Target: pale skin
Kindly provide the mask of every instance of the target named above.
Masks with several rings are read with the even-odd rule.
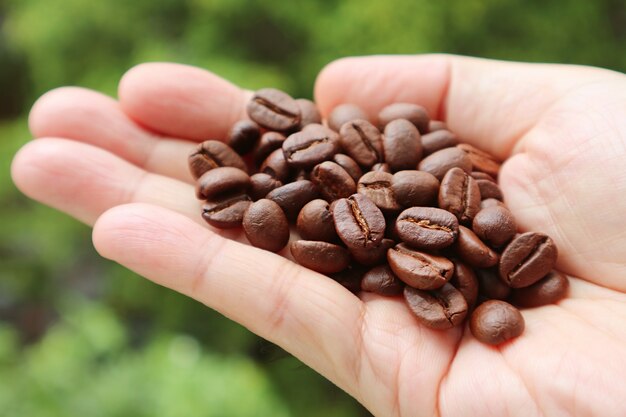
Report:
[[[314,93],[323,115],[342,102],[357,103],[373,116],[386,104],[399,101],[424,104],[433,118],[443,120],[464,140],[508,160],[501,170],[500,185],[521,229],[549,233],[560,249],[557,267],[572,280],[569,296],[557,304],[523,311],[527,331],[518,339],[495,348],[478,343],[465,328],[437,332],[421,326],[400,299],[361,293],[357,298],[335,282],[281,257],[229,239],[202,221],[185,157],[197,142],[210,138],[224,138],[229,125],[245,115],[244,109],[249,93],[204,70],[175,64],[144,64],[130,70],[120,81],[118,101],[91,90],[66,87],[49,92],[37,101],[29,118],[34,140],[23,147],[15,157],[11,172],[17,187],[29,196],[93,226],[93,241],[98,252],[155,282],[190,296],[286,349],[361,402],[376,416],[626,416],[626,129],[626,75],[590,67],[509,63],[441,55],[422,56],[350,58],[333,62],[319,74]]]

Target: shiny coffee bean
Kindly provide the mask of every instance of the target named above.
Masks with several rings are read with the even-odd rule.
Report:
[[[254,160],[257,165],[261,164],[271,153],[278,149],[282,148],[282,143],[287,139],[282,133],[278,132],[269,131],[262,134],[258,142],[253,151]]]
[[[301,237],[306,240],[333,242],[338,239],[335,229],[330,207],[327,201],[320,199],[314,199],[303,206],[297,218],[296,227]]]
[[[412,287],[425,290],[430,290],[439,288],[449,281],[452,276],[454,270],[454,266],[451,261],[444,257],[417,251],[404,244],[398,244],[387,252],[387,258],[390,266],[393,271],[403,282]]]
[[[411,103],[393,103],[383,108],[378,115],[379,128],[382,130],[391,122],[397,119],[405,119],[412,123],[419,131],[421,133],[427,133],[430,119],[424,107]]]
[[[366,173],[361,177],[357,185],[357,192],[366,196],[371,200],[385,213],[390,213],[399,211],[401,208],[395,198],[392,188],[393,175],[389,173],[380,171]]]
[[[361,169],[354,159],[344,154],[337,154],[333,156],[333,161],[342,167],[353,179],[357,183],[359,179],[363,174]]]
[[[503,301],[497,300],[491,300],[483,303],[472,313],[470,321],[470,329],[472,333],[480,342],[492,345],[498,345],[522,334],[525,326],[524,320],[520,312],[513,306]]]
[[[208,171],[199,178],[196,185],[196,195],[198,199],[209,200],[220,195],[229,194],[233,194],[238,192],[242,193],[246,191],[250,184],[250,178],[247,173],[238,168],[230,167],[218,167]]]
[[[396,172],[402,170],[415,169],[422,156],[422,148],[419,131],[412,123],[405,119],[397,119],[389,122],[384,129],[383,142],[385,161],[389,166],[392,172]]]
[[[382,213],[370,199],[360,194],[355,194],[349,197],[337,200],[331,205],[331,210],[336,231],[340,239],[350,248],[362,248],[369,249],[374,248],[380,245],[384,235],[386,223]]]
[[[408,170],[404,171],[399,171],[394,174],[391,183],[391,188],[396,201],[400,205],[404,207],[425,206],[431,206],[436,205],[440,184],[439,180],[432,175],[426,172],[413,170]]]
[[[480,191],[481,199],[485,199],[492,198],[499,200],[503,200],[503,196],[502,192],[499,187],[496,183],[490,180],[484,179],[477,179],[476,182],[478,186]]]
[[[472,163],[473,169],[476,171],[484,172],[494,177],[497,177],[500,167],[500,165],[495,159],[492,155],[477,148],[469,144],[460,144],[456,146],[461,149],[467,153]]]
[[[356,183],[352,178],[341,166],[334,162],[330,161],[326,161],[315,166],[311,172],[310,179],[318,188],[323,198],[331,202],[338,199],[348,197],[356,192]]]
[[[492,268],[487,269],[474,269],[479,283],[480,294],[488,299],[493,299],[504,300],[508,298],[511,293],[511,288],[502,281],[498,276],[498,272]]]
[[[318,129],[309,129],[292,134],[282,143],[282,149],[286,160],[290,167],[308,169],[322,162],[331,159],[340,149],[339,136],[336,132],[326,128],[320,128]]]
[[[497,248],[502,246],[511,240],[514,236],[516,232],[516,224],[512,214],[508,209],[502,206],[492,206],[479,211],[474,218],[472,224],[472,228],[475,234],[484,242],[490,246]]]
[[[284,183],[289,179],[291,172],[290,167],[285,158],[282,149],[276,149],[268,155],[261,165],[259,171],[269,175]]]
[[[457,218],[449,212],[441,209],[430,207],[413,207],[405,210],[398,215],[396,223],[397,234],[401,240],[412,247],[419,249],[432,250],[442,249],[453,244],[458,234],[459,227]]]
[[[402,294],[404,286],[403,282],[396,277],[391,270],[388,265],[381,265],[373,268],[366,272],[361,282],[361,287],[362,291],[371,292],[385,296],[393,296]]]
[[[240,227],[243,219],[243,215],[245,211],[251,203],[250,197],[244,194],[226,196],[218,200],[207,201],[202,207],[202,217],[207,223],[216,228],[225,229]]]
[[[392,174],[392,171],[389,165],[390,164],[380,162],[375,164],[371,167],[370,172],[376,172],[378,171],[387,173]]]
[[[321,241],[316,241],[300,240],[290,243],[290,249],[291,253],[295,260],[301,265],[314,271],[327,274],[335,273],[343,270],[347,268],[350,262],[350,256],[346,248],[340,246],[335,244]]]
[[[382,137],[379,130],[366,120],[358,119],[346,123],[339,129],[341,145],[345,152],[357,162],[361,167],[369,168],[377,162],[382,162],[384,158],[383,153]]]
[[[210,140],[201,143],[190,155],[188,159],[190,171],[194,179],[200,178],[205,172],[218,167],[231,166],[247,172],[247,166],[241,157],[231,148],[223,142],[214,140]]]
[[[359,107],[353,104],[341,104],[333,109],[330,114],[328,120],[328,126],[335,131],[339,132],[341,128],[345,123],[356,120],[369,120],[367,114]]]
[[[446,173],[441,182],[438,199],[439,207],[448,211],[455,215],[461,224],[469,224],[480,209],[480,193],[475,180],[460,168],[452,168]]]
[[[558,255],[556,246],[551,238],[543,233],[532,232],[528,232],[515,237],[507,246],[501,255],[499,266],[499,272],[501,279],[513,288],[521,288],[529,286],[533,284],[545,276],[553,269]]]
[[[387,251],[396,244],[394,240],[386,238],[383,238],[381,242],[378,246],[371,248],[348,248],[355,261],[364,266],[371,266],[385,263],[387,258]]]
[[[471,309],[476,303],[478,296],[479,287],[478,280],[472,268],[462,262],[456,260],[453,261],[454,267],[454,273],[450,281],[451,284],[462,294],[466,301],[469,308]]]
[[[459,226],[459,232],[455,247],[462,260],[473,267],[480,268],[487,268],[496,265],[498,262],[499,258],[498,254],[481,241],[479,237],[470,229],[463,226]]]
[[[441,130],[446,130],[447,126],[445,122],[441,121],[434,120],[430,120],[429,123],[428,128],[428,132],[433,132]]]
[[[551,271],[548,275],[530,286],[513,290],[510,299],[511,303],[519,307],[528,308],[537,307],[558,302],[566,296],[569,288],[569,282],[566,276],[556,271]]]
[[[232,126],[227,136],[227,142],[229,146],[239,154],[242,155],[246,154],[252,150],[260,136],[261,130],[258,124],[253,121],[244,119],[237,122]]]
[[[286,217],[283,211],[279,205],[272,201],[267,199],[261,199],[249,205],[243,216],[242,224],[244,232],[248,240],[253,246],[273,252],[277,252],[284,248],[289,239],[289,225]]]
[[[420,322],[429,328],[438,329],[448,329],[458,325],[463,322],[467,314],[468,306],[462,294],[450,284],[445,284],[441,289],[433,291],[424,291],[407,286],[404,289],[404,297],[408,306]]]
[[[270,191],[283,185],[282,182],[267,174],[263,173],[258,173],[250,176],[250,186],[248,190],[248,193],[252,199],[255,201],[265,197]]]
[[[265,196],[266,198],[275,202],[283,209],[288,219],[295,219],[304,205],[309,202],[319,197],[319,193],[317,187],[310,181],[306,180],[302,180],[286,184],[273,190]]]
[[[300,129],[312,123],[321,124],[321,116],[317,107],[313,101],[306,99],[295,99],[296,102],[300,110],[301,115],[300,126],[299,124]]]
[[[492,198],[489,198],[481,200],[480,209],[481,210],[482,210],[488,207],[499,206],[505,207],[505,205],[502,201]]]
[[[257,91],[249,102],[246,109],[249,117],[258,124],[270,130],[279,131],[287,131],[298,126],[301,119],[300,109],[297,102],[290,96],[284,92],[271,88],[266,88]]]
[[[467,153],[456,147],[452,147],[439,150],[422,159],[418,166],[418,170],[429,172],[441,181],[445,174],[452,168],[459,168],[469,174],[472,170],[472,163]]]
[[[426,134],[421,137],[421,141],[423,149],[423,155],[424,157],[432,154],[440,150],[447,148],[455,147],[459,143],[457,137],[451,132],[447,130],[443,129],[444,130],[431,131],[431,133]]]

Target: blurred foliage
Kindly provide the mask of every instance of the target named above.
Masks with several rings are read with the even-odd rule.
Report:
[[[277,86],[297,96],[310,97],[316,73],[329,61],[347,55],[395,53],[449,52],[503,59],[573,63],[601,66],[626,71],[626,3],[622,0],[562,0],[450,0],[443,2],[420,0],[300,0],[286,1],[212,0],[119,0],[97,1],[71,0],[2,0],[0,6],[0,380],[11,382],[0,384],[0,415],[173,416],[353,416],[368,415],[353,400],[295,359],[207,308],[144,280],[118,266],[101,260],[89,244],[90,229],[21,195],[11,183],[9,173],[11,156],[28,140],[26,113],[36,98],[49,89],[68,84],[86,86],[115,96],[117,81],[128,68],[143,61],[174,61],[207,68],[245,87]]]

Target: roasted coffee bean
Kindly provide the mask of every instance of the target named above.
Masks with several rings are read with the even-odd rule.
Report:
[[[381,133],[378,129],[366,120],[358,119],[347,122],[340,127],[340,139],[342,148],[362,167],[369,168],[376,163],[383,161],[383,149]]]
[[[240,120],[232,126],[228,134],[228,145],[239,154],[242,155],[246,154],[252,150],[260,136],[261,130],[258,124],[250,120]]]
[[[513,290],[510,299],[511,303],[519,307],[528,308],[537,307],[557,302],[566,296],[569,288],[569,281],[564,275],[556,271],[551,271],[548,275],[530,286]]]
[[[266,88],[257,91],[249,102],[246,109],[249,117],[260,125],[270,130],[281,131],[287,131],[298,126],[301,119],[300,108],[295,100],[287,94],[279,90],[271,88]]]
[[[260,167],[260,172],[267,174],[283,182],[288,180],[291,172],[290,167],[285,158],[282,149],[277,149],[272,152],[269,155],[263,162]]]
[[[431,131],[431,133],[426,134],[421,137],[421,141],[423,149],[423,156],[427,156],[432,154],[442,149],[454,147],[458,144],[458,140],[456,136],[451,132],[447,130],[443,129],[441,130]]]
[[[247,172],[247,167],[244,161],[236,152],[223,142],[214,140],[210,140],[201,143],[190,155],[188,159],[190,171],[194,179],[200,178],[205,172],[218,167],[231,166]]]
[[[489,299],[495,299],[504,300],[508,298],[511,293],[511,288],[502,281],[498,276],[498,272],[492,268],[487,269],[474,269],[479,282],[480,294]]]
[[[253,246],[273,252],[278,252],[288,243],[289,237],[289,225],[286,217],[280,206],[273,201],[266,199],[261,199],[249,205],[243,216],[242,224],[244,232],[248,240]]]
[[[239,192],[245,192],[250,184],[250,178],[247,173],[238,168],[230,167],[219,167],[208,171],[199,178],[196,185],[196,195],[198,199],[208,200],[224,194],[233,194]]]
[[[351,265],[344,270],[337,273],[326,275],[335,281],[354,294],[357,294],[361,289],[361,282],[362,278],[366,271],[364,267],[357,265]]]
[[[349,197],[337,200],[331,205],[331,210],[336,231],[340,239],[350,248],[363,248],[370,249],[379,246],[383,238],[385,230],[385,220],[383,214],[369,198],[360,194],[355,194]]]
[[[384,129],[383,142],[385,161],[389,166],[392,172],[396,172],[402,170],[415,169],[422,156],[422,148],[419,131],[412,123],[405,119],[396,119],[388,123]]]
[[[474,218],[472,224],[472,228],[475,234],[484,242],[493,247],[497,248],[502,246],[511,240],[514,236],[516,232],[516,224],[512,214],[508,209],[502,206],[492,206],[479,211]]]
[[[299,169],[292,177],[292,181],[310,180],[310,174],[307,170],[303,169]]]
[[[326,161],[315,166],[311,172],[310,178],[313,183],[316,184],[323,198],[331,202],[340,198],[346,198],[356,192],[356,183],[352,178],[341,166],[334,162],[330,161]]]
[[[396,277],[391,270],[388,265],[381,265],[373,268],[366,272],[361,282],[361,290],[368,292],[372,292],[380,295],[391,296],[402,294],[404,286],[403,282]]]
[[[350,262],[350,255],[346,248],[340,246],[335,244],[321,241],[316,241],[301,240],[290,243],[290,249],[291,253],[296,261],[301,265],[317,272],[328,274],[339,272],[347,268]]]
[[[254,160],[257,165],[261,164],[271,153],[278,149],[282,148],[282,143],[287,139],[282,133],[278,132],[269,131],[262,134],[254,150],[253,149]]]
[[[483,172],[477,171],[472,171],[470,174],[474,179],[479,180],[487,180],[492,182],[495,183],[497,182],[495,178],[488,174]]]
[[[478,296],[479,284],[476,276],[472,268],[462,262],[456,260],[453,261],[454,267],[454,273],[450,281],[451,284],[458,290],[459,290],[465,299],[470,310],[476,303]]]
[[[341,104],[333,109],[329,115],[328,120],[328,126],[335,131],[339,132],[341,128],[345,123],[356,120],[369,120],[367,114],[359,107],[353,104]]]
[[[353,179],[357,183],[359,179],[363,174],[362,170],[354,160],[348,156],[344,154],[337,154],[333,156],[333,161],[342,167]]]
[[[300,129],[312,123],[321,124],[321,116],[318,109],[314,102],[310,100],[306,99],[296,99],[296,104],[297,103],[300,110],[301,115],[300,126],[299,124]]]
[[[494,177],[497,177],[500,167],[500,165],[495,159],[492,155],[477,148],[469,144],[460,144],[456,146],[461,149],[467,153],[472,163],[473,169],[476,171],[484,172]]]
[[[348,248],[355,261],[362,265],[369,266],[377,265],[386,262],[387,256],[387,251],[395,245],[395,241],[384,237],[381,242],[377,247],[369,248]]]
[[[433,291],[424,291],[407,286],[404,289],[404,297],[408,306],[420,322],[430,328],[437,329],[448,329],[458,325],[463,322],[467,314],[468,307],[465,299],[461,293],[450,284],[445,284],[441,289]]]
[[[265,197],[270,191],[283,185],[283,183],[272,176],[264,173],[258,173],[250,176],[250,186],[248,192],[251,198],[255,201]]]
[[[480,209],[481,210],[482,210],[488,207],[499,206],[505,207],[504,203],[502,201],[492,198],[489,198],[481,200]]]
[[[469,224],[480,209],[480,192],[475,180],[460,168],[452,168],[446,173],[441,182],[438,199],[439,207],[448,211],[455,215],[461,224]]]
[[[503,196],[502,192],[499,187],[496,183],[490,180],[484,179],[475,180],[478,186],[480,191],[481,199],[493,198],[499,200],[503,200]]]
[[[434,120],[430,120],[429,123],[428,128],[428,132],[433,132],[441,130],[446,130],[447,126],[445,122],[441,121]]]
[[[452,147],[439,150],[422,159],[418,166],[419,170],[428,172],[432,174],[441,181],[445,174],[451,169],[457,167],[469,174],[472,169],[472,163],[467,153],[456,147]]]
[[[404,210],[397,218],[396,227],[399,238],[404,242],[412,247],[419,249],[432,250],[441,249],[453,244],[458,234],[458,220],[454,215],[447,211],[441,209],[430,207],[414,207]]]
[[[300,235],[303,239],[320,241],[333,242],[338,240],[329,204],[327,201],[320,199],[315,199],[304,205],[297,217],[296,227]]]
[[[387,251],[387,257],[390,267],[397,276],[408,285],[415,288],[426,290],[430,290],[439,288],[449,281],[452,276],[454,270],[454,266],[451,261],[444,257],[420,252],[411,248],[405,244],[399,244]]]
[[[305,204],[319,197],[319,193],[317,187],[310,181],[306,180],[302,180],[286,184],[273,190],[267,194],[266,198],[275,202],[281,207],[289,219],[295,219],[302,208]]]
[[[245,211],[251,203],[250,198],[243,193],[238,195],[227,196],[217,200],[207,201],[202,207],[202,218],[212,226],[222,229],[241,227],[243,216]]]
[[[382,163],[377,163],[372,166],[370,170],[370,172],[376,172],[378,171],[387,173],[391,174],[392,172],[391,168],[390,168],[389,164],[380,162]]]
[[[501,279],[513,288],[521,288],[529,286],[533,284],[550,272],[554,266],[558,255],[556,246],[551,238],[543,233],[532,232],[528,232],[515,237],[507,246],[501,255],[499,265],[499,272]]]
[[[316,128],[314,129],[309,129],[292,134],[282,143],[282,149],[286,160],[291,167],[307,169],[311,168],[317,164],[330,159],[339,151],[340,146],[339,139],[339,135],[335,132],[327,128]]]
[[[496,265],[498,262],[499,258],[498,254],[481,241],[479,237],[471,230],[463,226],[459,226],[459,234],[456,243],[456,249],[458,254],[462,260],[473,267],[480,268],[487,268]]]
[[[382,130],[391,122],[397,119],[405,119],[412,123],[419,131],[421,133],[427,133],[430,119],[427,112],[424,107],[411,103],[393,103],[383,108],[378,115],[379,128]]]
[[[491,345],[498,345],[522,334],[525,326],[524,320],[520,312],[513,306],[503,301],[497,300],[491,300],[483,303],[472,313],[470,321],[470,329],[475,338],[484,343]]]
[[[413,170],[397,171],[392,177],[391,186],[393,194],[397,203],[404,207],[425,206],[431,206],[436,205],[440,183],[433,175],[426,172]]]
[[[401,208],[396,200],[391,186],[393,178],[393,175],[389,173],[380,171],[366,173],[361,177],[357,185],[357,192],[366,196],[376,204],[383,212],[387,213],[398,212]]]

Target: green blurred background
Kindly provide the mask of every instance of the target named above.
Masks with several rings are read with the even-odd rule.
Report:
[[[301,97],[310,97],[316,73],[329,61],[350,54],[448,52],[507,59],[588,64],[626,71],[626,3],[622,0],[451,0],[447,1],[401,0],[252,1],[236,0],[0,0],[0,416],[362,416],[369,415],[354,400],[280,349],[199,304],[157,286],[97,256],[90,243],[90,229],[67,217],[27,199],[10,183],[9,170],[12,155],[28,140],[27,115],[31,104],[45,91],[63,85],[81,85],[115,95],[117,81],[128,68],[143,61],[172,61],[205,67],[249,89],[273,85]]]

